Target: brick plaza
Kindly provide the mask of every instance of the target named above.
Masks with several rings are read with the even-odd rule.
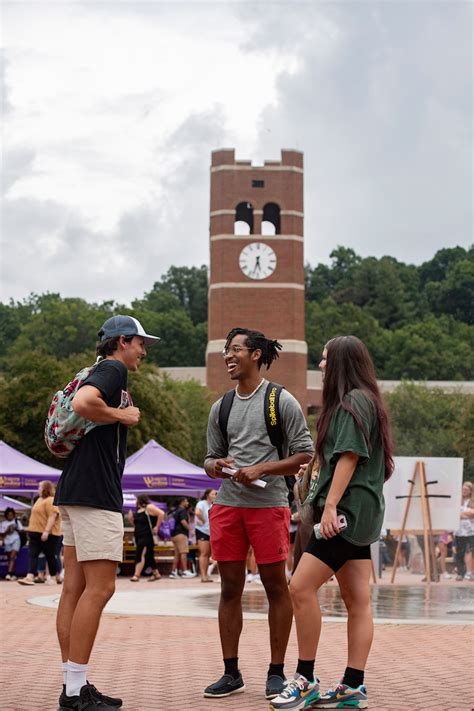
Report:
[[[210,711],[225,711],[269,709],[263,693],[269,657],[268,627],[265,620],[245,619],[240,649],[240,665],[247,688],[245,693],[223,699],[203,699],[202,689],[223,673],[216,619],[200,617],[198,607],[195,617],[104,614],[91,660],[89,678],[101,690],[124,697],[123,711]],[[375,624],[375,639],[366,674],[370,705],[372,711],[420,711],[437,710],[468,711],[474,707],[472,672],[474,626],[470,624],[414,624]],[[55,632],[55,610],[27,603],[32,597],[60,595],[60,588],[55,584],[27,587],[2,581],[0,585],[1,645],[0,681],[2,685],[0,711],[54,711],[62,682],[59,653]],[[324,622],[316,668],[324,689],[337,681],[344,668],[346,651],[344,622]],[[172,597],[178,590],[203,588],[198,580],[162,580],[149,585],[144,580],[135,585],[126,578],[117,578],[117,592],[133,591],[138,601],[142,593],[150,594],[150,589],[168,593]],[[296,636],[293,628],[287,655],[286,675],[293,673],[297,656]],[[399,574],[396,582],[424,589],[421,577]],[[443,589],[464,585],[443,580]],[[215,590],[216,596],[220,587],[216,581]]]

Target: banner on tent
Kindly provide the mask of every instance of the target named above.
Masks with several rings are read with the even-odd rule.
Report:
[[[40,482],[48,478],[48,476],[14,475],[9,476],[7,475],[0,475],[0,490],[5,492],[16,493],[20,493],[26,491],[34,491],[37,489]],[[59,476],[55,477],[51,476],[52,481],[57,480]]]
[[[203,491],[207,482],[203,480],[201,476],[188,476],[184,477],[171,475],[141,475],[134,474],[130,475],[124,474],[122,481],[122,487],[124,491],[151,491],[160,490],[160,493],[167,493],[171,495],[175,492],[179,492],[191,490]]]

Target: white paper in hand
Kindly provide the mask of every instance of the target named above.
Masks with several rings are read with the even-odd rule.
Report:
[[[266,483],[263,479],[258,479],[251,482],[251,484],[261,488],[265,488],[266,487]],[[222,472],[228,474],[233,478],[234,477],[237,470],[226,467],[222,467]]]

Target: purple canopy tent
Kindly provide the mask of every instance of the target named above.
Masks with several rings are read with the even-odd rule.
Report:
[[[122,482],[123,492],[146,493],[166,495],[189,495],[195,497],[201,496],[205,489],[211,486],[218,488],[219,482],[215,482],[206,475],[203,469],[192,464],[172,453],[153,440],[150,441],[127,459]]]
[[[0,493],[4,493],[27,494],[36,492],[40,481],[47,480],[57,483],[61,474],[60,470],[54,468],[43,464],[21,453],[4,442],[0,440]]]
[[[30,510],[31,506],[27,504],[14,499],[7,496],[0,495],[0,512],[4,512],[8,508],[12,508],[16,511],[23,511]]]

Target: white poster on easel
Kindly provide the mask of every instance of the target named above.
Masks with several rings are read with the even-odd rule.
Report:
[[[453,531],[459,528],[462,484],[463,464],[463,458],[411,457],[394,457],[395,471],[384,487],[385,505],[384,529],[400,530],[408,499],[407,498],[413,478],[415,466],[418,461],[424,462],[431,515],[432,531]],[[416,483],[409,509],[409,513],[405,528],[409,531],[423,531],[423,521],[420,492],[420,477],[416,476]]]

